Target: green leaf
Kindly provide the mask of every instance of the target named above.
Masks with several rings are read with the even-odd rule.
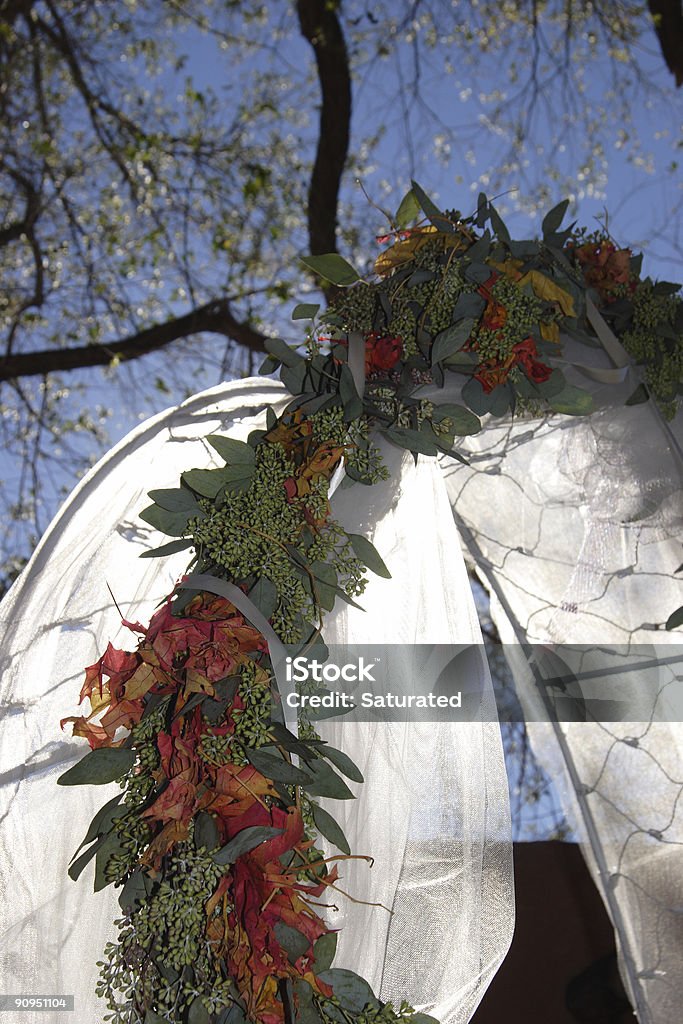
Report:
[[[477,284],[482,284],[486,282],[491,275],[491,269],[486,263],[476,260],[468,265],[464,272],[466,278],[471,281]],[[474,244],[478,246],[479,242]]]
[[[324,255],[300,257],[300,261],[311,271],[326,280],[340,287],[346,287],[361,279],[353,267],[337,253],[329,253]]]
[[[413,180],[411,183],[413,193],[422,210],[433,225],[440,231],[448,233],[454,233],[455,229],[453,225],[445,215],[426,194],[422,188]]]
[[[120,804],[122,792],[103,805],[93,818],[83,840],[71,859],[72,863],[82,848],[89,844],[99,837],[109,832],[116,818],[126,813],[128,809]]]
[[[452,421],[454,428],[454,434],[458,436],[466,436],[478,433],[481,429],[481,423],[477,416],[466,407],[456,404],[446,404],[435,406],[433,411],[432,418],[435,423],[440,423],[443,419],[447,418]]]
[[[206,470],[201,469],[189,470],[182,474],[183,481],[196,492],[207,498],[215,498],[222,489],[227,487],[231,490],[244,490],[249,484],[253,476],[254,466],[243,464],[216,469]]]
[[[247,1020],[243,1008],[236,1003],[231,1006],[224,1008],[217,1020],[215,1024],[247,1024]]]
[[[351,971],[344,969],[334,968],[317,974],[319,979],[332,987],[334,994],[340,1001],[344,1009],[348,1009],[353,1013],[359,1013],[369,1004],[374,1008],[380,1006],[368,982]]]
[[[138,517],[153,527],[163,534],[176,537],[183,537],[187,532],[188,512],[170,512],[153,503],[141,512]]]
[[[148,895],[147,888],[145,884],[145,877],[141,869],[137,867],[126,881],[119,895],[119,905],[124,912],[130,912],[134,910],[136,902],[142,902],[146,900]]]
[[[436,1018],[424,1013],[418,1012],[410,1015],[410,1024],[439,1024],[439,1022]]]
[[[163,1017],[154,1011],[148,1008],[144,1020],[144,1024],[168,1024],[167,1018]]]
[[[345,363],[341,366],[339,382],[339,393],[344,410],[344,422],[351,422],[361,416],[363,411],[363,404],[357,390],[349,365]]]
[[[377,575],[388,579],[391,578],[391,574],[377,550],[371,542],[365,537],[359,534],[347,534],[347,536],[355,555],[361,562],[365,566]]]
[[[493,403],[491,399],[491,393],[485,392],[481,383],[473,377],[463,386],[462,393],[462,398],[466,402],[468,407],[478,416],[483,416],[491,411]]]
[[[466,252],[466,257],[470,262],[479,264],[488,257],[491,249],[491,235],[488,228],[478,240],[469,247]]]
[[[569,200],[565,199],[550,210],[546,215],[542,223],[542,232],[544,237],[557,231],[561,225],[569,205]]]
[[[276,609],[278,602],[278,594],[276,586],[266,576],[261,576],[254,585],[249,592],[249,597],[264,616],[266,619],[270,619]]]
[[[153,502],[161,508],[171,512],[186,512],[188,515],[199,514],[201,510],[198,504],[195,496],[190,490],[181,487],[170,489],[159,489],[150,491],[148,495]]]
[[[294,990],[296,1007],[295,1018],[295,1024],[324,1024],[313,1000],[313,991],[310,985],[304,979],[294,983]]]
[[[394,218],[394,223],[399,230],[404,229],[418,217],[420,210],[420,205],[412,188],[403,197]]]
[[[475,323],[474,319],[465,319],[448,327],[436,335],[432,346],[431,357],[432,365],[438,364],[460,350],[468,341]]]
[[[80,857],[76,858],[68,868],[68,874],[71,879],[76,881],[89,862],[97,853],[108,837],[102,834]]]
[[[437,447],[426,438],[420,432],[406,428],[400,428],[387,428],[384,432],[386,438],[399,447],[409,450],[415,453],[421,453],[428,456],[435,456],[438,452]]]
[[[678,628],[683,625],[683,606],[681,606],[668,617],[665,627],[668,630],[673,630]]]
[[[219,835],[217,825],[213,815],[203,811],[198,814],[195,820],[194,839],[195,845],[197,849],[204,847],[210,852],[217,848],[219,841]]]
[[[486,300],[476,292],[465,292],[460,295],[453,310],[452,318],[454,323],[466,318],[470,318],[476,321],[478,321],[486,306]]]
[[[350,855],[350,848],[342,829],[331,815],[322,808],[314,804],[311,805],[315,825],[319,832],[345,854]]]
[[[124,852],[125,848],[122,843],[121,838],[117,833],[111,832],[104,840],[97,850],[95,861],[95,870],[94,891],[97,892],[101,890],[113,882],[106,877],[106,869],[109,862],[113,856]]]
[[[304,362],[303,358],[290,346],[285,343],[282,339],[276,338],[267,338],[264,343],[265,350],[277,361],[288,367],[293,368]]]
[[[282,757],[268,753],[261,748],[256,750],[246,749],[246,755],[253,767],[268,779],[281,782],[290,785],[302,785],[311,781],[311,776],[283,759]]]
[[[308,938],[296,929],[285,924],[279,920],[274,926],[273,930],[278,943],[284,948],[288,955],[290,962],[294,963],[309,950],[310,944]]]
[[[328,797],[338,799],[353,799],[354,795],[340,776],[324,761],[319,760],[308,766],[312,781],[303,787],[309,795],[314,796]]]
[[[190,1005],[187,1020],[188,1024],[211,1024],[211,1017],[205,1007],[200,997],[198,995]]]
[[[58,778],[57,784],[65,786],[89,784],[96,785],[106,784],[118,779],[133,767],[136,757],[135,752],[129,749],[100,747],[89,752],[74,766]]]
[[[586,415],[593,411],[594,406],[592,396],[588,393],[572,385],[567,384],[563,390],[558,394],[548,399],[548,403],[552,409],[556,412],[568,415]]]
[[[650,396],[647,387],[641,383],[634,391],[626,401],[625,404],[629,406],[640,404],[648,401]]]
[[[313,947],[313,954],[315,962],[315,969],[317,973],[327,970],[331,967],[336,952],[337,942],[337,932],[330,932],[318,938]]]
[[[315,579],[315,589],[320,606],[327,611],[331,611],[334,607],[339,590],[337,572],[333,566],[323,562],[317,561],[310,565],[310,571]]]
[[[364,779],[362,774],[358,768],[348,755],[342,751],[330,746],[325,743],[320,743],[318,747],[320,755],[328,760],[333,764],[345,775],[349,778],[359,783],[363,783]]]
[[[214,434],[206,437],[207,441],[227,464],[234,467],[241,466],[251,470],[255,465],[255,450],[251,445],[243,441],[232,438]]]
[[[498,239],[509,244],[511,240],[510,234],[502,219],[491,203],[489,206],[489,216],[492,227]]]
[[[179,539],[145,551],[140,553],[140,558],[145,558],[162,557],[174,554],[192,547],[194,543],[189,539]]]
[[[212,857],[215,863],[222,865],[234,863],[237,858],[251,851],[265,841],[283,833],[284,830],[268,826],[249,826],[238,833]]]
[[[314,319],[320,309],[320,304],[304,303],[298,303],[292,312],[291,317],[292,321],[307,319]]]

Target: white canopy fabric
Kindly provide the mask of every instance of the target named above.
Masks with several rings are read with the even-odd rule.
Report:
[[[646,644],[655,662],[675,636],[655,627],[683,602],[674,572],[679,565],[683,488],[678,443],[650,405],[623,407],[636,382],[603,353],[566,343],[568,378],[592,389],[599,410],[589,418],[555,417],[489,421],[481,433],[465,441],[469,466],[384,451],[394,473],[388,484],[337,490],[332,505],[346,527],[371,537],[394,575],[391,581],[373,578],[362,600],[365,611],[337,609],[327,622],[327,641],[479,643],[481,638],[460,548],[461,539],[491,592],[494,615],[509,653],[537,752],[560,784],[616,929],[624,976],[641,1024],[674,1024],[683,1000],[683,826],[681,814],[683,730],[667,713],[653,716],[641,694],[653,671],[641,666]],[[4,991],[75,993],[81,1018],[97,1024],[105,1011],[94,996],[97,961],[118,911],[113,890],[93,895],[87,873],[75,884],[66,877],[66,866],[96,809],[110,796],[108,788],[55,789],[56,776],[83,754],[84,745],[59,733],[59,719],[75,712],[83,666],[94,662],[110,639],[118,646],[132,646],[107,589],[108,584],[127,618],[145,620],[185,566],[186,556],[139,561],[138,553],[161,542],[137,517],[151,488],[175,485],[183,468],[211,465],[212,451],[200,438],[215,431],[246,437],[266,405],[284,402],[284,389],[271,381],[253,380],[221,386],[143,424],[102,460],[70,497],[2,607],[1,889],[4,916],[0,965]],[[450,725],[326,723],[324,736],[349,752],[367,776],[357,800],[331,806],[355,851],[376,857],[371,871],[362,861],[344,866],[344,887],[360,899],[383,904],[393,912],[348,901],[331,920],[343,926],[337,963],[364,974],[384,998],[406,998],[450,1024],[468,1021],[509,945],[514,921],[506,776],[487,667],[477,667],[483,697],[479,722]],[[641,715],[636,722],[536,723],[545,710],[522,647],[528,643],[554,647],[621,643],[640,666],[617,680]],[[662,702],[674,695],[675,665],[656,678]],[[454,384],[442,400],[458,400]]]
[[[2,904],[0,974],[4,993],[74,994],[78,1021],[101,1022],[107,1008],[95,997],[96,965],[106,942],[114,938],[118,894],[110,888],[93,895],[91,870],[74,883],[67,876],[67,865],[96,810],[115,792],[116,786],[56,788],[56,777],[84,754],[85,744],[60,732],[59,719],[76,712],[83,667],[96,661],[110,639],[116,646],[134,648],[134,636],[122,627],[109,587],[127,620],[146,621],[186,566],[186,552],[164,560],[140,560],[137,555],[163,540],[137,518],[151,488],[175,486],[183,469],[212,465],[212,450],[201,438],[216,431],[243,438],[264,419],[264,407],[284,402],[282,386],[259,379],[223,385],[143,424],[110,452],[80,484],[49,528],[32,559],[1,607],[2,717],[0,780],[0,897]],[[448,1024],[467,1022],[510,945],[514,919],[507,782],[488,669],[483,660],[477,670],[483,696],[480,721],[460,724],[411,723],[327,725],[325,734],[352,756],[367,776],[356,801],[329,802],[355,851],[376,858],[372,870],[362,861],[343,868],[343,887],[358,899],[383,904],[387,910],[340,898],[340,910],[329,919],[342,930],[336,965],[362,973],[384,999],[407,999]],[[392,581],[373,577],[363,597],[364,613],[344,607],[331,615],[325,638],[339,642],[372,638],[388,642],[481,643],[481,635],[442,475],[434,459],[418,462],[392,448],[386,454],[394,473],[387,484],[337,491],[332,504],[347,527],[372,537],[393,572]],[[50,1024],[64,1019],[55,1012],[22,1013],[24,1024]]]
[[[669,428],[650,403],[626,408],[622,401],[635,387],[633,380],[613,389],[585,377],[601,411],[577,421],[562,417],[500,424],[468,440],[470,466],[450,465],[444,470],[451,503],[471,557],[492,595],[492,614],[507,648],[535,752],[560,790],[566,812],[583,840],[584,852],[615,928],[623,979],[641,1024],[673,1024],[679,1020],[683,996],[683,737],[681,695],[683,641],[680,631],[666,632],[662,625],[683,600],[681,577],[673,575],[682,562],[683,474],[680,445],[682,416]],[[613,644],[622,656],[623,672],[586,683],[590,696],[625,702],[630,709],[626,721],[610,722],[609,709],[592,720],[544,724],[545,709],[521,644],[542,644],[561,654],[568,667],[581,672],[606,662],[599,649]]]

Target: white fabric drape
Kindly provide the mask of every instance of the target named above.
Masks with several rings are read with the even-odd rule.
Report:
[[[137,518],[149,489],[176,485],[182,469],[212,464],[212,451],[201,438],[215,431],[244,437],[258,422],[265,405],[282,403],[286,392],[274,382],[255,380],[223,385],[143,424],[97,465],[69,499],[1,607],[2,713],[0,780],[0,899],[2,906],[0,973],[4,993],[75,994],[77,1020],[98,1024],[107,1010],[95,997],[96,965],[106,941],[115,937],[116,891],[92,892],[92,867],[75,884],[66,876],[67,865],[96,810],[116,791],[116,786],[56,789],[55,778],[83,754],[86,745],[59,732],[59,719],[76,712],[83,667],[96,661],[110,639],[118,647],[134,647],[134,636],[122,627],[108,585],[127,619],[145,621],[185,567],[186,552],[164,560],[139,560],[139,552],[164,541]],[[365,770],[367,781],[357,801],[331,805],[355,850],[375,857],[373,870],[359,864],[345,867],[343,886],[355,896],[386,904],[393,913],[340,899],[343,930],[338,963],[367,976],[386,998],[408,998],[452,1024],[467,1021],[508,947],[514,925],[506,776],[486,665],[480,665],[483,694],[481,722],[429,728],[413,724],[328,726],[328,732]],[[422,460],[416,468],[392,449],[395,477],[385,485],[337,491],[333,505],[347,527],[372,534],[395,574],[391,582],[373,578],[363,598],[366,613],[338,610],[330,621],[331,640],[372,637],[374,641],[469,643],[479,640],[478,625],[443,482],[435,460]],[[50,1024],[62,1017],[45,1012],[23,1014],[24,1024]]]
[[[683,485],[679,442],[651,404],[625,408],[623,402],[635,386],[633,378],[610,390],[586,378],[581,383],[593,389],[599,410],[589,418],[526,419],[494,425],[468,441],[470,466],[451,465],[445,470],[450,499],[471,555],[492,594],[492,614],[507,644],[624,645],[632,663],[649,656],[660,659],[672,643],[682,652],[681,634],[664,632],[662,624],[683,601],[683,586],[674,573],[682,561]],[[683,994],[683,726],[680,722],[681,663],[656,669],[658,691],[652,687],[652,670],[630,671],[618,679],[619,693],[642,711],[631,722],[581,722],[528,725],[535,752],[559,787],[566,811],[583,838],[585,854],[615,927],[624,981],[641,1024],[673,1024],[679,1020]],[[520,646],[507,649],[526,716],[534,720],[542,709],[538,690]],[[596,365],[607,366],[603,353],[595,352]]]

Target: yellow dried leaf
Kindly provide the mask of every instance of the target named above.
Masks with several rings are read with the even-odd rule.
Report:
[[[533,289],[536,296],[543,300],[557,303],[565,316],[572,316],[576,315],[572,296],[540,271],[532,270],[521,277],[518,282],[520,287],[529,282]]]

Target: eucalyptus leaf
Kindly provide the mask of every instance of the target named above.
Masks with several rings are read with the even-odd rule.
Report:
[[[117,833],[113,832],[106,836],[103,842],[98,848],[95,859],[95,869],[94,892],[100,891],[113,882],[107,876],[107,866],[112,857],[124,852],[125,848],[122,843],[120,836]]]
[[[129,913],[135,909],[136,902],[142,902],[147,899],[148,894],[142,869],[136,868],[124,884],[119,895],[119,905],[124,912]]]
[[[342,751],[328,745],[327,743],[318,742],[314,745],[318,748],[320,755],[328,760],[333,764],[346,776],[356,782],[363,783],[364,779],[362,774],[359,769],[347,754]]]
[[[255,450],[251,445],[241,440],[219,435],[207,435],[206,440],[229,466],[243,466],[248,469],[255,467]]]
[[[309,795],[314,796],[328,797],[336,799],[353,799],[354,795],[340,776],[323,760],[319,760],[308,766],[312,780],[303,787]],[[335,709],[338,714],[340,709]]]
[[[89,848],[72,862],[68,869],[68,874],[71,879],[76,881],[87,865],[97,853],[108,837],[107,835],[101,835]]]
[[[210,852],[217,848],[219,841],[219,834],[217,825],[214,816],[207,812],[203,811],[197,815],[195,820],[194,839],[195,845],[197,849],[204,847]]]
[[[208,470],[200,469],[189,470],[182,474],[183,481],[196,492],[207,498],[215,498],[222,489],[226,487],[239,490],[246,488],[251,480],[254,470],[254,465],[243,464]]]
[[[278,602],[278,593],[275,584],[265,576],[261,576],[254,585],[249,592],[249,597],[266,619],[270,619],[276,609]]]
[[[189,516],[187,512],[173,512],[163,509],[159,505],[154,504],[149,506],[139,513],[139,518],[165,535],[176,537],[183,537],[187,532],[187,525]]]
[[[193,543],[191,539],[178,539],[140,553],[140,558],[144,558],[163,557],[174,554],[192,547]]]
[[[404,229],[418,217],[420,210],[420,204],[412,188],[403,197],[394,218],[395,225],[399,229]]]
[[[346,534],[349,540],[354,553],[361,563],[377,575],[386,578],[391,578],[391,574],[377,550],[371,542],[365,537],[359,534]]]
[[[312,804],[312,811],[315,825],[319,832],[335,846],[345,854],[350,855],[350,847],[341,827],[330,814],[318,805]]]
[[[211,1024],[211,1017],[199,996],[197,996],[190,1005],[187,1020],[188,1024]]]
[[[89,752],[76,764],[56,780],[58,785],[67,786],[88,784],[95,785],[107,784],[118,779],[133,767],[136,757],[135,752],[129,749],[100,747]]]
[[[287,367],[295,367],[304,362],[303,358],[289,345],[279,338],[266,338],[264,345],[265,349],[273,359]]]
[[[218,851],[211,856],[216,864],[223,865],[234,863],[237,858],[249,852],[266,841],[282,834],[284,830],[268,826],[251,826],[241,830],[226,844]]]
[[[337,942],[338,941],[336,932],[330,932],[321,936],[315,943],[313,947],[313,954],[315,962],[315,968],[317,973],[327,970],[331,967],[336,952]]]
[[[437,453],[437,447],[432,443],[419,432],[408,428],[404,428],[392,427],[385,430],[384,433],[387,439],[399,447],[412,451],[414,453],[420,453],[429,456],[435,456]]]
[[[665,625],[666,630],[673,630],[683,626],[683,606],[681,606],[669,616]]]
[[[84,838],[71,859],[73,861],[81,850],[100,836],[105,834],[110,830],[115,819],[127,813],[128,809],[120,804],[122,793],[120,793],[102,806],[92,819]]]
[[[556,412],[568,415],[585,415],[591,412],[594,407],[592,396],[588,393],[572,385],[567,384],[563,390],[558,394],[548,399],[549,406]]]
[[[298,303],[294,308],[291,315],[291,319],[294,321],[315,318],[320,309],[320,304],[304,303]]]
[[[431,355],[432,365],[438,364],[460,350],[468,341],[475,323],[474,319],[464,319],[459,322],[448,327],[437,335],[434,340]]]
[[[340,1001],[343,1007],[355,1014],[361,1012],[368,1004],[373,1008],[378,1008],[379,1004],[368,982],[351,971],[345,969],[333,968],[318,974],[319,979],[326,984],[331,986],[335,995]]]
[[[485,263],[474,259],[465,269],[464,274],[467,279],[478,284],[483,284],[491,277],[491,268]]]
[[[477,291],[462,293],[457,300],[453,311],[452,318],[454,323],[466,318],[470,318],[477,321],[485,309],[486,301]]]
[[[169,489],[157,489],[149,492],[149,496],[152,501],[161,508],[171,512],[184,512],[190,515],[199,514],[201,510],[197,502],[195,495],[186,488],[181,487]]]
[[[556,232],[561,225],[569,205],[569,200],[565,199],[550,210],[544,218],[541,226],[544,237]]]
[[[278,942],[286,951],[291,962],[294,963],[310,949],[310,943],[307,937],[296,929],[287,925],[279,920],[274,926],[273,931]]]
[[[352,373],[348,364],[344,363],[341,367],[339,382],[339,393],[344,409],[344,422],[351,422],[361,416],[363,409],[362,402],[356,388]]]
[[[346,287],[360,280],[360,276],[352,266],[337,253],[330,253],[315,256],[311,255],[300,258],[300,262],[314,273],[326,280],[340,287]]]
[[[491,225],[498,239],[506,243],[510,243],[511,237],[509,232],[502,219],[492,204],[489,204],[489,216]]]
[[[457,404],[445,404],[435,406],[432,416],[434,423],[440,423],[445,417],[452,421],[454,429],[453,433],[458,436],[468,436],[478,433],[481,429],[481,423],[477,416],[471,411],[465,407]]]
[[[146,1012],[144,1020],[144,1024],[168,1024],[167,1018],[160,1015],[154,1011],[149,1008]]]
[[[433,225],[440,231],[447,233],[454,233],[455,229],[453,225],[446,216],[427,195],[421,187],[413,180],[411,183],[413,193],[422,210]]]
[[[311,781],[311,776],[283,759],[281,756],[271,754],[260,748],[255,750],[247,749],[246,754],[253,767],[265,777],[272,780],[282,782],[288,785],[303,785]]]

